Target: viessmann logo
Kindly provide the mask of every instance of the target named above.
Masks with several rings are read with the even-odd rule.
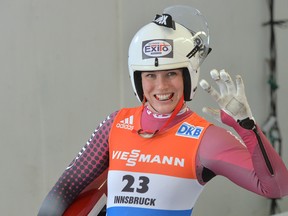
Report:
[[[145,154],[140,152],[142,151],[137,149],[133,149],[130,152],[126,151],[117,151],[117,150],[112,152],[112,159],[115,160],[122,160],[126,161],[126,166],[136,166],[137,163],[143,163],[160,164],[173,166],[184,167],[185,163],[185,158],[181,158],[172,156],[164,155],[164,156],[156,154]]]
[[[142,57],[143,59],[160,57],[164,58],[173,58],[173,40],[170,40],[160,39],[158,40],[151,40],[143,41],[142,44]]]

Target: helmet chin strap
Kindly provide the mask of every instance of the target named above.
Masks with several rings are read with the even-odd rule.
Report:
[[[154,136],[158,133],[164,130],[170,123],[180,111],[182,109],[184,102],[184,95],[182,95],[182,96],[178,102],[175,108],[172,112],[170,117],[167,120],[162,126],[160,129],[154,131],[144,130],[141,128],[138,130],[133,129],[132,132],[136,133],[140,136],[144,138],[152,138]],[[145,95],[142,104],[142,111],[143,111],[146,101],[147,101]],[[158,111],[151,106],[151,103],[150,106],[156,111]]]

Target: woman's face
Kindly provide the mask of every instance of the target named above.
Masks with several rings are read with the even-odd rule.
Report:
[[[174,70],[152,71],[145,71],[141,73],[143,90],[145,96],[148,102],[148,108],[152,111],[154,111],[160,114],[167,114],[172,113],[179,101],[182,96],[184,91],[183,80],[182,69],[172,69]]]

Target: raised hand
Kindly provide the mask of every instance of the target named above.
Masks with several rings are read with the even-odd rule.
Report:
[[[229,115],[236,121],[242,120],[247,118],[253,119],[253,117],[246,97],[245,92],[243,81],[240,75],[236,75],[236,86],[228,73],[224,69],[219,72],[215,69],[210,72],[211,77],[215,81],[219,88],[219,92],[214,89],[206,80],[200,80],[200,86],[215,99],[221,109]],[[203,107],[202,111],[212,116],[216,119],[221,122],[220,111],[219,109],[215,109],[208,107]]]

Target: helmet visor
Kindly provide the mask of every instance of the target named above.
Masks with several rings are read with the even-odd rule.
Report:
[[[209,41],[209,30],[208,25],[206,19],[201,13],[200,11],[194,8],[188,6],[180,5],[173,5],[173,6],[165,8],[163,12],[163,13],[171,15],[173,19],[176,23],[180,24],[186,28],[191,32],[193,36],[195,41],[199,47],[198,52],[199,63],[198,67],[200,66],[210,52]]]

